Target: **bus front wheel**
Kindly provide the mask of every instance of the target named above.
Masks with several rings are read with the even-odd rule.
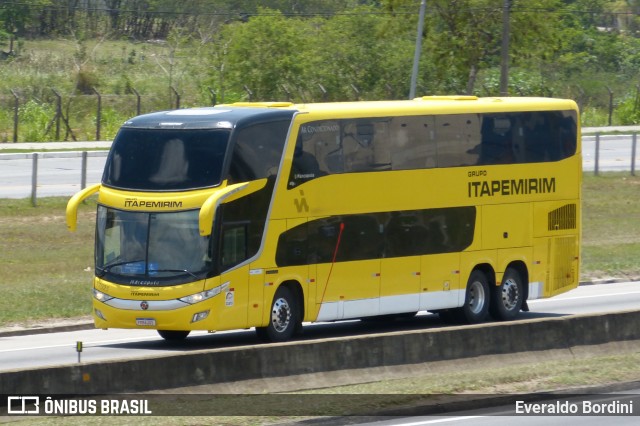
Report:
[[[515,268],[507,268],[500,286],[494,288],[492,292],[492,298],[490,308],[490,313],[493,318],[497,320],[505,321],[514,319],[521,310],[524,300],[524,288],[520,273]]]
[[[164,339],[168,341],[178,341],[183,340],[189,335],[190,331],[172,330],[157,330],[158,334]]]
[[[265,327],[256,327],[256,333],[261,340],[271,342],[280,342],[290,340],[300,325],[300,317],[298,307],[292,291],[287,287],[281,285],[276,292],[271,306],[269,318],[269,324]]]
[[[459,319],[463,322],[471,324],[479,323],[485,320],[487,316],[489,308],[489,298],[490,292],[488,280],[485,273],[479,270],[474,270],[470,276],[467,284],[464,304],[457,312]]]

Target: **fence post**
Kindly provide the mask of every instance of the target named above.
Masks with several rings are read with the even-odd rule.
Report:
[[[633,131],[632,137],[632,141],[631,162],[631,175],[635,177],[635,160],[636,156],[637,138],[637,133]]]
[[[18,134],[19,112],[19,98],[16,92],[12,89],[11,90],[12,95],[13,93],[14,99],[14,116],[13,137],[13,141],[15,144],[18,140]]]
[[[387,90],[387,95],[388,99],[394,99],[396,98],[395,93],[395,91],[392,86],[388,83],[386,83],[385,86]]]
[[[596,133],[595,146],[595,158],[594,173],[597,177],[599,170],[599,154],[600,136],[600,132]]]
[[[137,98],[136,107],[136,115],[140,115],[141,107],[141,97],[139,93],[135,88],[131,87],[132,92],[133,91]]]
[[[607,89],[609,93],[609,107],[608,122],[608,126],[611,126],[612,124],[613,101],[613,92],[607,85]]]
[[[94,86],[92,89],[93,91],[97,96],[97,104],[96,125],[96,141],[99,141],[101,137],[101,95]]]
[[[322,93],[322,100],[326,102],[328,97],[328,93],[325,87],[320,83],[318,83],[318,87],[319,87]]]
[[[251,102],[253,97],[253,93],[247,85],[243,85],[243,86],[249,97],[248,101]]]
[[[176,98],[176,104],[175,109],[180,109],[180,95],[176,89],[172,86],[170,87],[173,93],[175,94]]]
[[[358,88],[353,84],[350,84],[350,86],[354,92],[356,96],[356,100],[359,100],[360,98],[360,92]]]
[[[281,86],[286,95],[287,101],[290,102],[291,102],[292,97],[290,92],[285,84],[281,84]]]
[[[83,151],[82,153],[81,170],[81,190],[85,188],[86,187],[87,175],[87,163],[88,155],[87,151]]]
[[[31,202],[33,207],[37,206],[37,183],[38,161],[38,153],[32,153],[32,181]]]
[[[60,139],[60,119],[62,115],[62,108],[61,103],[62,99],[60,94],[54,89],[53,88],[51,89],[56,97],[56,113],[55,117],[56,127],[56,140],[59,141]]]

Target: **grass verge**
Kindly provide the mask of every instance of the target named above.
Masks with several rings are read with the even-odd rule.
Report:
[[[621,173],[606,173],[599,176],[585,174],[583,184],[583,201],[582,216],[583,220],[581,276],[583,280],[614,277],[626,279],[638,279],[640,273],[640,205],[637,200],[640,193],[640,178]]]

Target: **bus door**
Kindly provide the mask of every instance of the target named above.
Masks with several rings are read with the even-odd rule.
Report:
[[[224,224],[221,233],[220,260],[221,269],[226,271],[221,274],[220,279],[222,294],[224,301],[222,308],[219,314],[218,324],[224,329],[235,328],[245,328],[247,324],[247,305],[249,297],[249,264],[235,269],[234,266],[244,261],[247,257],[247,244],[248,224],[244,222]]]
[[[383,239],[377,219],[371,215],[350,215],[311,221],[309,231],[310,239],[313,243],[310,248],[316,261],[316,303],[319,308],[318,321],[366,317],[379,314],[380,278],[381,256]]]

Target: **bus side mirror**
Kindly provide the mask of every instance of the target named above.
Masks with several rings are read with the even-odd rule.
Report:
[[[248,195],[265,187],[268,179],[264,178],[255,181],[239,183],[223,187],[218,190],[208,197],[201,207],[199,214],[199,232],[201,236],[207,236],[211,235],[215,213],[219,205],[225,202],[234,200],[243,196]]]
[[[219,205],[227,198],[248,186],[248,183],[238,183],[223,188],[217,191],[207,198],[207,199],[202,206],[199,213],[199,232],[201,236],[207,236],[211,235],[215,213]]]
[[[79,205],[82,202],[90,196],[98,192],[100,189],[101,184],[94,184],[75,194],[69,201],[66,208],[66,221],[69,232],[75,232],[77,227],[77,213]]]

